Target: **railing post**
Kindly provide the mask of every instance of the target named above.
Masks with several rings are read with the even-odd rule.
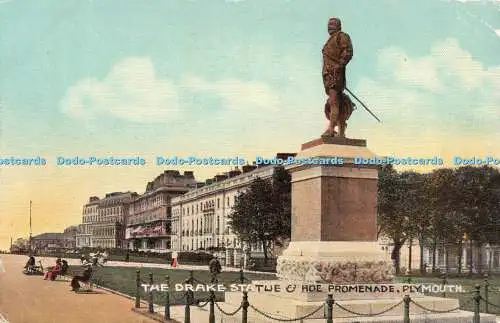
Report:
[[[403,299],[404,303],[404,311],[403,322],[406,323],[410,323],[410,303],[411,299],[409,295],[405,295]]]
[[[193,284],[194,282],[194,271],[192,270],[190,270],[189,283],[189,284]]]
[[[328,294],[326,301],[327,311],[326,319],[326,323],[333,323],[333,305],[334,303],[333,296],[332,294]]]
[[[248,293],[247,291],[243,291],[242,310],[242,323],[248,323],[248,309],[249,305],[248,298]]]
[[[166,275],[167,293],[166,292],[165,308],[164,317],[166,320],[170,320],[171,319],[170,314],[170,279],[169,275]]]
[[[153,273],[149,273],[149,283],[150,287],[148,295],[148,312],[150,313],[154,313],[153,295],[152,287],[153,283]]]
[[[484,282],[484,289],[485,309],[485,313],[489,313],[489,304],[488,306],[489,298],[489,286],[488,275],[486,272],[484,276],[485,277]]]
[[[244,284],[245,279],[243,269],[241,268],[239,272],[240,276],[240,283],[243,284]]]
[[[136,287],[135,304],[135,308],[140,308],[140,291],[141,285],[140,272],[138,269],[136,272]]]
[[[191,300],[190,296],[191,296],[189,291],[187,291],[186,294],[186,301],[185,312],[184,323],[189,323],[191,322],[190,317],[190,308]]]
[[[212,291],[210,291],[210,296],[209,319],[209,323],[215,323],[215,293],[212,289]]]
[[[473,323],[480,323],[480,303],[481,299],[480,290],[480,285],[476,285],[475,287],[475,291],[473,299],[474,299],[474,310]]]
[[[443,288],[442,297],[445,298],[446,298],[446,286],[448,282],[447,279],[447,275],[445,274],[441,277],[443,278],[442,281]]]

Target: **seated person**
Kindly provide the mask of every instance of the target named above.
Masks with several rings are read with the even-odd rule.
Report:
[[[36,270],[36,262],[34,257],[33,256],[29,256],[29,259],[26,264],[24,268],[26,272],[32,272]]]
[[[66,260],[62,260],[61,270],[60,275],[66,275],[68,271],[69,267],[69,266]]]
[[[45,273],[44,280],[55,280],[55,279],[59,273],[60,274],[62,267],[62,263],[60,258],[59,257],[56,261],[56,266],[47,269],[49,270]]]
[[[89,282],[91,277],[92,271],[92,270],[91,266],[87,266],[82,275],[75,275],[72,280],[71,283],[72,291],[76,291],[75,292],[79,290],[81,286],[80,286],[79,282]]]

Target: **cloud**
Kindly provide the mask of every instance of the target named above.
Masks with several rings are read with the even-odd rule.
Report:
[[[206,92],[217,96],[222,99],[226,106],[229,106],[233,110],[241,111],[249,109],[253,109],[278,110],[280,106],[280,95],[271,88],[268,84],[260,82],[252,81],[245,82],[234,78],[228,78],[213,82],[209,82],[197,77],[186,77],[183,82],[184,87],[196,92]]]
[[[492,70],[486,70],[479,61],[473,60],[471,53],[461,48],[456,39],[447,39],[438,43],[431,48],[429,56],[411,58],[403,49],[392,47],[382,50],[378,58],[379,70],[380,73],[387,73],[387,71],[393,71],[394,80],[408,86],[415,87],[435,92],[446,92],[449,85],[458,85],[465,90],[471,90],[476,89],[489,79],[489,74]]]
[[[486,66],[477,60],[454,39],[446,39],[435,44],[424,57],[410,57],[403,49],[393,47],[382,50],[378,58],[378,77],[361,79],[356,88],[361,98],[366,98],[384,122],[378,134],[392,139],[385,145],[404,148],[405,142],[410,148],[418,145],[439,148],[443,142],[453,143],[448,149],[461,149],[465,141],[455,139],[467,136],[485,139],[500,134],[500,66]]]
[[[158,78],[152,63],[148,58],[132,57],[123,60],[114,65],[104,79],[88,78],[81,80],[69,88],[61,104],[62,111],[70,115],[77,117],[89,118],[103,114],[111,115],[136,122],[153,122],[173,118],[179,114],[179,101],[177,87],[171,80]]]
[[[420,86],[433,91],[441,91],[443,87],[436,73],[436,62],[431,57],[415,58],[411,58],[404,52],[397,48],[391,47],[381,51],[379,58],[380,72],[392,70],[395,78],[399,81],[415,86]]]
[[[265,83],[253,81],[244,81],[234,78],[228,78],[210,82],[198,77],[184,77],[178,85],[166,78],[160,78],[156,75],[154,66],[149,58],[133,57],[124,59],[115,64],[103,79],[87,78],[81,80],[69,88],[61,103],[61,110],[65,113],[74,117],[88,119],[104,115],[109,115],[131,121],[147,123],[164,122],[180,117],[188,102],[182,102],[181,98],[188,93],[191,97],[197,93],[208,93],[217,97],[223,102],[225,110],[236,111],[243,111],[251,109],[265,109],[269,111],[280,110],[280,95]]]

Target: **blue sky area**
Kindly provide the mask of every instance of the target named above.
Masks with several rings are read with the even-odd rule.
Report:
[[[368,139],[369,148],[380,154],[434,156],[500,154],[497,142],[500,132],[500,1],[387,0],[383,1],[269,0],[224,1],[152,0],[148,1],[0,0],[0,155],[44,155],[52,161],[58,155],[93,154],[140,154],[151,156],[170,154],[226,155],[270,155],[278,151],[297,151],[302,143],[319,136],[327,125],[322,111],[325,98],[321,77],[321,49],[328,36],[326,28],[329,16],[339,16],[354,45],[354,57],[348,67],[348,86],[372,108],[382,120],[381,125],[359,107],[349,121],[348,137]],[[146,182],[164,169],[154,166],[136,171],[62,170],[49,166],[42,170],[0,168],[3,211],[0,221],[16,233],[23,229],[16,219],[25,213],[25,201],[37,198],[37,192],[44,186],[45,196],[39,196],[39,208],[51,213],[39,229],[59,228],[79,220],[82,205],[89,196],[112,190],[142,190]],[[216,174],[214,169],[200,169],[197,173],[204,178]],[[65,196],[69,185],[76,188],[69,201]],[[0,233],[0,248],[8,235]]]

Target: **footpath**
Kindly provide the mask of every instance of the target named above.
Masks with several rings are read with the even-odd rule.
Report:
[[[19,323],[86,323],[90,322],[113,323],[151,323],[155,321],[135,313],[131,309],[134,305],[129,299],[98,289],[93,293],[85,294],[78,294],[70,291],[69,282],[60,280],[52,281],[45,281],[42,276],[29,276],[22,273],[23,268],[27,260],[27,256],[7,255],[1,254],[4,271],[0,273],[0,322]]]
[[[105,289],[96,289],[96,294],[76,294],[69,291],[69,283],[64,281],[49,282],[43,280],[42,276],[27,276],[20,273],[28,257],[12,255],[0,255],[3,263],[4,271],[0,273],[0,323],[62,323],[66,322],[85,323],[89,321],[95,321],[107,323],[151,323],[156,321],[132,311],[134,304],[133,298]],[[241,311],[233,316],[228,314],[237,310],[238,306],[226,302],[216,304],[215,311],[216,322],[231,323],[241,323]],[[167,264],[137,263],[131,262],[109,261],[106,266],[157,268],[187,270],[207,270],[207,266],[200,266],[182,265],[172,268]],[[202,307],[194,305],[190,309],[191,323],[208,322],[209,310],[208,304]],[[184,322],[185,314],[185,306],[171,306],[170,311],[173,322]],[[256,323],[272,321],[249,309],[249,322]],[[50,266],[55,262],[55,258],[39,258],[44,266]],[[163,304],[154,305],[154,310],[159,316],[163,315],[165,309]],[[80,261],[76,259],[68,259],[69,265],[81,265]],[[141,312],[146,312],[147,304],[141,302]],[[238,268],[224,267],[224,271],[238,271]],[[306,320],[301,322],[323,322],[315,320]],[[499,316],[496,321],[500,323]]]

